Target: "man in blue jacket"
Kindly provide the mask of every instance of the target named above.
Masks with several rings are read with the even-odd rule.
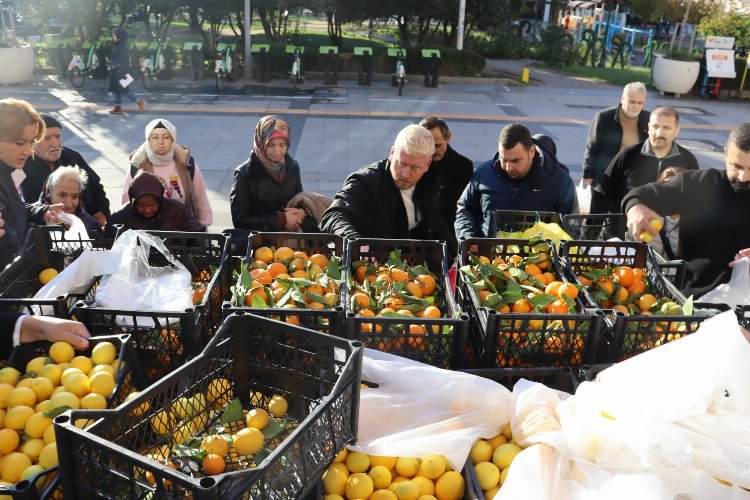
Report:
[[[533,138],[527,128],[520,124],[510,124],[503,129],[499,138],[499,150],[491,160],[484,163],[477,168],[459,200],[455,224],[457,239],[472,237],[493,237],[489,233],[493,210],[547,211],[568,214],[578,211],[575,187],[567,168],[557,160],[554,154]]]

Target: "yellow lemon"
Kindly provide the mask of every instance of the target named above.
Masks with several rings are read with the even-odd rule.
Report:
[[[71,393],[63,390],[52,396],[49,401],[49,408],[52,409],[58,408],[63,406],[67,406],[73,409],[80,409],[80,401],[78,397]]]
[[[324,493],[331,494],[344,495],[345,493],[346,485],[349,475],[348,471],[344,465],[340,463],[333,463],[326,471],[323,476],[323,485]]]
[[[6,455],[16,450],[18,447],[20,440],[18,432],[9,428],[0,429],[0,455]]]
[[[49,399],[47,399],[36,404],[35,408],[33,409],[37,412],[46,412],[50,410],[51,409]]]
[[[345,462],[346,466],[350,473],[355,473],[366,472],[370,467],[369,455],[359,452],[354,451],[348,453]]]
[[[50,379],[41,376],[33,379],[31,383],[30,387],[34,392],[36,396],[36,401],[43,401],[48,399],[51,395],[54,389],[54,385]]]
[[[380,465],[374,467],[370,470],[368,474],[372,480],[374,488],[377,490],[386,488],[390,485],[392,478],[392,474],[385,466]]]
[[[337,454],[333,461],[333,463],[343,463],[348,453],[348,449],[344,448]],[[395,465],[395,461],[394,459],[394,463]]]
[[[107,397],[111,396],[115,388],[115,381],[112,375],[105,372],[96,373],[89,381],[88,391]]]
[[[494,451],[492,445],[488,442],[482,439],[481,439],[473,444],[470,452],[470,456],[472,464],[476,465],[478,463],[491,461],[493,452]]]
[[[505,440],[509,441],[512,439],[512,429],[510,424],[506,424],[502,432],[502,435],[507,439]]]
[[[38,373],[39,377],[43,377],[46,378],[52,382],[53,386],[57,386],[60,385],[60,379],[63,371],[59,365],[55,364],[47,364],[42,367]]]
[[[433,480],[423,476],[416,476],[410,479],[410,482],[418,487],[419,491],[419,496],[417,500],[424,496],[429,496],[434,494],[435,490],[435,486]]]
[[[445,461],[441,455],[432,455],[428,454],[421,459],[420,468],[420,474],[430,479],[438,479],[445,471]]]
[[[38,412],[33,414],[26,422],[25,429],[25,433],[32,438],[42,438],[43,435],[48,426],[52,425],[52,419],[46,416],[42,413]]]
[[[13,452],[0,458],[0,475],[5,482],[16,483],[20,481],[21,475],[26,468],[32,465],[30,458],[24,454],[19,452]]]
[[[36,357],[29,361],[26,366],[26,372],[33,372],[38,374],[43,367],[51,361],[48,357],[44,356],[39,356],[41,357]]]
[[[44,471],[44,469],[40,464],[36,464],[28,467],[22,472],[21,476],[21,480],[28,480]],[[46,480],[46,477],[40,477],[36,482],[35,486],[39,491],[43,487]]]
[[[395,493],[387,489],[380,489],[382,490],[375,490],[368,500],[399,500]]]
[[[491,462],[482,462],[475,465],[475,472],[477,476],[480,487],[483,490],[488,490],[497,486],[500,478],[500,471],[496,465]]]
[[[8,409],[5,416],[4,423],[5,427],[14,430],[23,430],[28,420],[35,412],[30,406],[16,406],[15,407]]]
[[[663,227],[663,223],[662,219],[653,219],[650,221],[650,225],[653,230],[657,232],[661,231]]]
[[[458,472],[450,471],[442,475],[437,481],[435,485],[435,496],[441,500],[459,500],[464,496],[465,483],[463,477]]]
[[[21,375],[19,371],[12,367],[6,367],[1,369],[0,370],[0,384],[9,384],[15,386],[18,382]]]
[[[108,364],[101,364],[93,367],[87,374],[90,378],[97,373],[104,372],[108,373],[114,377],[116,372],[112,366]]]
[[[75,352],[73,348],[69,343],[62,341],[58,341],[53,344],[50,348],[49,353],[49,357],[56,363],[60,363],[69,362],[75,357]]]
[[[503,469],[500,475],[499,484],[500,488],[503,485],[506,479],[508,474],[509,468],[504,468],[506,469]]]
[[[246,417],[246,422],[248,427],[254,427],[260,430],[264,429],[270,421],[269,415],[264,409],[260,408],[255,408],[248,413]]]
[[[200,447],[202,450],[206,450],[209,454],[214,454],[223,457],[227,455],[228,451],[228,444],[226,440],[222,437],[218,435],[210,435],[203,439]]]
[[[45,431],[43,437],[43,441],[45,445],[49,444],[50,443],[56,442],[56,437],[54,429],[54,425],[50,425]]]
[[[57,445],[55,441],[46,445],[45,446],[40,453],[39,458],[39,464],[43,466],[46,469],[53,467],[58,465],[58,460]]]
[[[58,271],[52,268],[46,268],[40,272],[39,276],[39,280],[42,285],[45,285],[55,278],[58,274]]]
[[[494,452],[492,462],[501,470],[509,467],[516,455],[521,452],[521,448],[513,443],[507,443],[499,446]]]
[[[644,231],[640,233],[639,238],[642,242],[647,243],[649,243],[653,241],[653,236],[649,233],[645,231]]]
[[[94,365],[91,360],[91,359],[86,356],[80,355],[74,357],[70,362],[70,367],[74,368],[78,368],[83,374],[87,374],[90,372]]]
[[[417,500],[420,494],[419,486],[411,480],[407,480],[398,483],[395,487],[393,491],[396,495],[399,500]]]
[[[411,458],[399,457],[396,462],[395,469],[399,475],[409,478],[409,477],[413,477],[419,472],[420,464],[420,460],[416,458]]]
[[[371,467],[381,465],[385,467],[390,470],[394,469],[397,461],[396,457],[378,456],[370,456],[370,463]]]
[[[64,380],[63,384],[64,390],[75,395],[76,397],[81,398],[89,392],[89,379],[84,373],[77,373],[71,375]],[[72,368],[68,370],[74,369]]]
[[[80,405],[81,409],[106,409],[107,405],[107,401],[103,395],[93,392],[83,397],[80,401]]]
[[[99,365],[105,364],[109,365],[113,363],[117,353],[114,344],[107,342],[100,342],[93,347],[91,357],[94,364]]]
[[[0,383],[0,409],[7,408],[7,400],[8,394],[14,390],[14,386],[10,384],[6,383]]]
[[[347,499],[366,499],[370,497],[374,491],[372,479],[366,473],[356,473],[349,476],[345,489]]]
[[[261,431],[255,428],[247,428],[241,430],[234,436],[233,445],[236,452],[240,455],[255,455],[262,448],[264,441],[264,437]]]
[[[212,380],[208,385],[207,392],[207,398],[209,402],[214,403],[218,402],[223,405],[226,404],[234,398],[233,392],[229,381],[223,378],[217,378]]]
[[[286,415],[288,408],[287,402],[283,396],[279,395],[275,395],[270,399],[268,406],[268,412],[276,418],[280,418]]]
[[[61,375],[60,382],[63,386],[67,380],[74,375],[82,374],[83,375],[84,374],[80,369],[72,367],[69,367],[63,371]]]
[[[28,456],[32,461],[32,463],[37,463],[39,455],[41,451],[45,445],[43,439],[35,438],[26,441],[21,448],[21,452]]]
[[[150,420],[152,427],[157,434],[164,435],[171,433],[175,425],[173,416],[169,411],[161,410],[153,415]]]
[[[138,417],[142,417],[150,408],[150,402],[146,401],[132,411],[133,414]],[[140,391],[134,391],[126,397],[124,402],[128,402],[133,399],[140,395]]]

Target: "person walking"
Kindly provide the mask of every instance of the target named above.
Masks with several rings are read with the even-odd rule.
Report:
[[[123,87],[120,81],[126,78],[130,70],[130,61],[128,47],[128,37],[126,29],[121,27],[114,30],[112,37],[114,43],[110,58],[109,83],[109,91],[114,93],[115,97],[115,105],[109,114],[122,114],[122,96],[124,95],[133,101],[138,105],[139,110],[145,109],[145,100],[136,98],[132,93],[130,89],[130,85]]]

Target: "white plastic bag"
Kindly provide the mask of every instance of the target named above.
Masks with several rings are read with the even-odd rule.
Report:
[[[735,262],[729,282],[718,286],[701,297],[698,301],[703,302],[725,304],[733,307],[750,304],[750,258],[744,257]]]
[[[581,179],[576,187],[576,191],[579,209],[581,214],[590,214],[590,209],[592,193],[592,189],[590,185],[586,183]]]
[[[378,383],[379,387],[364,389],[361,393],[357,443],[349,448],[372,455],[422,458],[425,454],[440,454],[445,456],[455,470],[461,470],[475,441],[480,437],[489,439],[500,433],[509,420],[512,396],[506,388],[491,380],[463,373],[444,370],[382,352],[366,349],[363,360],[362,381]]]
[[[119,264],[113,274],[103,276],[96,291],[95,304],[100,307],[133,311],[149,311],[153,310],[179,312],[192,307],[191,274],[184,266],[172,256],[162,240],[143,231],[128,230],[115,241],[111,252],[122,252]],[[149,255],[151,247],[161,253],[172,266],[156,267],[149,264]],[[118,322],[125,319],[118,317]]]

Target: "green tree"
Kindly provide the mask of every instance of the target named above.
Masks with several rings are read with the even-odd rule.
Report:
[[[699,33],[704,36],[724,36],[735,37],[737,45],[750,46],[750,14],[734,12],[729,12],[725,13],[718,13],[702,18],[698,27]]]

